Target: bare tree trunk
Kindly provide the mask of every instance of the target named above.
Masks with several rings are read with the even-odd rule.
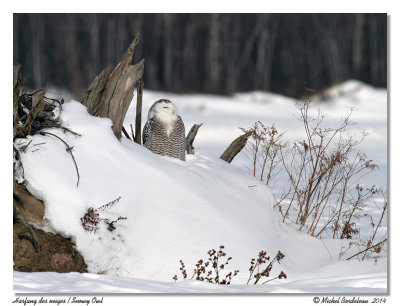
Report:
[[[44,33],[44,28],[42,16],[34,15],[30,17],[32,21],[30,27],[31,25],[32,36],[36,38],[33,40],[32,49],[32,53],[31,51],[32,56],[33,80],[35,88],[39,88],[44,86],[42,78],[43,73],[42,72],[43,65],[42,60],[42,50]]]
[[[78,57],[77,50],[78,45],[76,39],[76,30],[77,16],[73,14],[67,14],[67,23],[65,29],[65,45],[67,57],[67,61],[69,76],[72,81],[73,92],[79,92],[82,88],[83,81],[81,76],[82,70],[80,64],[79,66],[79,61]]]
[[[230,35],[226,35],[223,37],[224,53],[224,57],[231,60],[228,60],[225,66],[226,74],[226,82],[225,86],[227,93],[231,94],[235,92],[237,88],[240,70],[238,66],[240,60],[240,48],[243,47],[239,45],[239,41],[240,27],[232,15],[226,14],[221,19],[222,31],[226,33],[230,33]]]
[[[112,63],[114,59],[116,56],[115,51],[116,31],[116,26],[115,15],[113,14],[109,16],[111,17],[108,21],[107,19],[106,28],[106,43],[105,47],[106,49],[106,57],[107,63]]]
[[[164,83],[166,87],[170,89],[174,87],[172,80],[175,78],[173,78],[172,67],[172,33],[173,29],[172,28],[172,18],[173,18],[171,14],[163,14],[164,38],[165,45],[164,58]]]
[[[212,91],[218,90],[219,84],[220,72],[219,63],[219,40],[220,42],[219,35],[219,13],[215,13],[211,15],[210,32],[210,46],[208,52],[208,64],[210,76],[209,86],[210,86]]]
[[[139,33],[133,41],[112,72],[110,68],[106,68],[97,76],[88,89],[86,95],[81,102],[87,107],[88,111],[91,115],[102,117],[107,117],[111,119],[113,123],[112,129],[116,137],[120,140],[123,121],[133,96],[133,90],[140,78],[142,78],[144,70],[144,58],[137,65],[131,65],[132,58],[135,48],[139,41]]]
[[[352,57],[354,73],[358,77],[360,76],[360,72],[362,63],[362,39],[364,20],[364,15],[362,14],[356,14],[354,31],[353,38],[353,52]]]
[[[186,89],[191,88],[197,86],[193,86],[193,79],[194,71],[196,71],[197,65],[197,60],[195,44],[196,40],[196,22],[197,18],[195,14],[189,14],[189,20],[185,27],[184,32],[184,43],[182,47],[182,60],[181,60],[183,68],[182,71],[182,77],[184,81],[184,85]]]
[[[375,19],[370,17],[369,21],[369,25],[370,45],[369,51],[370,55],[370,69],[371,79],[372,83],[377,83],[379,80],[378,75],[379,77],[379,61],[373,59],[379,58],[378,54],[377,25],[377,23]]]
[[[99,16],[96,14],[89,14],[88,16],[90,39],[90,48],[91,60],[92,64],[88,66],[89,68],[89,74],[92,79],[95,75],[96,71],[98,71],[100,64],[100,56],[99,51],[100,47],[99,32]]]
[[[277,34],[277,30],[279,25],[280,19],[280,15],[277,16],[268,14],[268,15],[263,17],[267,19],[266,24],[261,33],[258,41],[257,52],[257,58],[255,64],[256,65],[255,70],[254,88],[259,88],[265,90],[270,90],[271,73],[272,65],[272,61],[274,53],[275,43]]]

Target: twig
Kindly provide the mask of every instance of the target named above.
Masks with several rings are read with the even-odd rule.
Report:
[[[67,148],[66,151],[69,152],[73,160],[76,170],[78,179],[77,180],[77,186],[78,188],[80,177],[78,167],[76,161],[72,152],[73,147],[70,147],[63,139],[56,135],[52,133],[48,132],[40,132],[41,135],[47,135],[45,134],[51,135],[57,138],[64,143]]]
[[[76,136],[80,136],[79,137],[82,135],[71,130],[70,129],[63,126],[58,127],[62,129],[66,132],[68,132]]]
[[[280,275],[277,276],[277,277],[270,279],[262,283],[263,284],[265,284],[276,279],[279,279],[280,277]]]
[[[346,259],[347,260],[349,260],[354,257],[371,249],[387,241],[387,238],[385,238],[385,239],[378,243],[363,250],[357,253]]]
[[[384,216],[387,208],[387,202],[386,202],[383,209],[382,213],[380,217],[380,219],[378,223],[371,239],[372,242],[375,238],[377,232],[380,227]]]
[[[325,244],[322,238],[318,239],[320,240],[329,254],[331,259],[333,259],[333,258],[329,250]]]
[[[381,223],[387,208],[387,202],[386,202],[381,215],[380,219],[370,240],[368,240],[372,243],[375,238],[377,232],[381,225]],[[366,255],[366,253],[365,253],[362,259],[364,259]]]
[[[21,151],[25,152],[25,151],[32,141],[31,139],[28,143],[29,144],[27,144],[22,147],[21,146]]]

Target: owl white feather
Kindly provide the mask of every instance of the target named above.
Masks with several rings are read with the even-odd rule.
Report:
[[[155,102],[151,107],[148,114],[148,119],[143,130],[143,145],[151,151],[157,154],[168,156],[180,159],[184,161],[185,159],[185,129],[184,124],[181,118],[177,113],[176,106],[170,100],[162,99]]]

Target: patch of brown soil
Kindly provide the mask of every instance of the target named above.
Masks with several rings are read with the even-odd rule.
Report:
[[[72,272],[87,272],[87,267],[82,257],[75,248],[74,244],[70,240],[58,235],[51,234],[37,229],[33,229],[40,244],[40,250],[36,252],[31,235],[28,231],[25,225],[20,222],[15,222],[13,225],[13,260],[14,264],[13,269],[17,271],[26,272],[38,272],[51,271],[63,273]]]

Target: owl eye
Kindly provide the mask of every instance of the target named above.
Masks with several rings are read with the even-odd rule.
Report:
[[[169,107],[168,106],[164,106],[163,108],[168,109]]]

